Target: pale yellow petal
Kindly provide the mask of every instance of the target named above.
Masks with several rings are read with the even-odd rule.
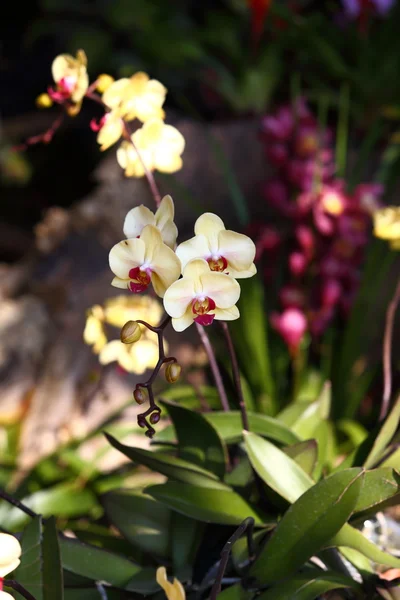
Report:
[[[182,265],[182,269],[184,269],[189,261],[199,258],[208,259],[211,255],[211,253],[209,245],[208,240],[204,235],[200,234],[178,245],[176,249],[176,253],[181,261]]]
[[[145,146],[149,145],[156,146],[160,142],[164,126],[164,122],[160,119],[153,119],[144,123],[141,129],[135,132],[132,137],[135,137],[134,141],[136,144],[136,139],[138,139],[139,144]]]
[[[56,57],[53,61],[51,69],[53,78],[57,84],[66,74],[70,69],[77,66],[74,57],[68,54],[61,54]]]
[[[127,214],[124,223],[123,229],[124,235],[128,238],[135,238],[141,235],[142,231],[146,225],[156,225],[156,218],[152,211],[148,207],[141,205],[130,210]]]
[[[187,310],[182,317],[176,318],[172,318],[171,323],[175,331],[179,332],[183,331],[189,327],[194,321],[195,316],[192,310],[191,305]]]
[[[174,249],[176,244],[176,240],[178,235],[178,230],[176,224],[171,220],[165,223],[160,229],[164,243],[172,249]]]
[[[102,322],[93,315],[89,315],[86,321],[83,338],[86,344],[93,346],[93,351],[97,354],[100,352],[107,342]]]
[[[164,118],[165,113],[161,106],[158,105],[158,102],[152,103],[150,98],[146,95],[141,98],[137,98],[131,104],[127,103],[129,121],[131,119],[134,112],[135,117],[144,123],[154,118],[160,119]]]
[[[229,321],[238,319],[240,317],[240,313],[236,305],[235,305],[230,308],[224,309],[219,308],[215,308],[212,312],[215,314],[215,318],[216,320],[220,320]]]
[[[127,142],[123,142],[117,151],[117,161],[121,167],[125,170],[125,175],[128,177],[140,177],[144,175],[145,171],[137,152],[131,143]],[[141,152],[141,153],[143,157],[143,152]]]
[[[192,279],[185,277],[171,284],[171,285],[167,290],[163,299],[166,312],[174,318],[179,318],[183,316],[189,305],[190,307],[195,296],[195,292],[194,283]]]
[[[109,113],[106,117],[106,122],[100,130],[97,136],[97,141],[101,146],[100,150],[103,151],[107,149],[118,141],[122,135],[124,126],[123,121],[119,116]]]
[[[183,165],[182,158],[177,154],[171,151],[169,147],[163,144],[161,147],[155,149],[153,158],[154,162],[154,168],[163,173],[174,173],[181,169]]]
[[[212,272],[210,271],[200,277],[204,295],[213,299],[217,307],[224,309],[230,308],[236,304],[240,296],[240,286],[236,280],[229,276],[222,273]]]
[[[0,533],[0,577],[4,577],[17,568],[20,563],[20,557],[22,552],[20,543],[14,536],[4,533]]]
[[[143,265],[145,256],[145,243],[140,239],[135,238],[121,241],[112,248],[109,254],[109,264],[112,272],[120,279],[129,279],[129,271],[133,268]]]
[[[10,594],[2,590],[0,592],[0,600],[14,600],[14,597]]]
[[[163,243],[153,249],[153,252],[151,264],[152,273],[151,277],[154,289],[156,293],[159,297],[163,297],[167,289],[179,278],[181,271],[181,264],[179,259],[173,250]]]
[[[400,207],[393,206],[389,206],[378,210],[374,214],[374,235],[379,238],[389,240],[395,240],[400,238]]]
[[[110,108],[116,108],[120,103],[126,92],[129,87],[130,82],[128,78],[123,78],[113,82],[102,95],[102,99],[105,104]]]
[[[165,195],[162,199],[158,208],[155,214],[156,226],[161,230],[164,225],[169,221],[174,219],[174,214],[175,212],[173,198],[169,195]]]
[[[139,374],[143,374],[148,369],[154,369],[159,359],[159,352],[158,345],[155,341],[149,340],[141,340],[130,347],[130,352],[132,364],[132,372]]]
[[[130,93],[133,95],[140,95],[144,93],[147,87],[149,80],[149,75],[144,72],[139,71],[130,77],[129,81],[130,85]]]
[[[119,340],[114,340],[109,342],[104,346],[99,355],[99,360],[100,364],[105,365],[115,361],[118,361],[121,353],[124,351],[125,345]]]
[[[257,273],[257,269],[254,263],[250,266],[250,268],[249,269],[242,271],[237,271],[231,267],[229,266],[226,273],[235,279],[240,279],[249,278],[253,276]]]
[[[114,277],[111,283],[112,286],[117,288],[126,290],[128,289],[129,281],[131,281],[127,278],[125,279],[117,277]]]
[[[219,233],[225,229],[224,223],[220,217],[212,213],[205,213],[197,219],[194,229],[196,235],[202,234],[208,239],[210,250],[211,252],[216,254],[218,252],[219,240]]]
[[[254,261],[256,249],[253,241],[248,236],[228,230],[221,230],[218,236],[219,253],[228,261],[228,271],[232,276],[231,269],[233,269],[237,274],[243,271],[248,271]],[[241,275],[235,275],[239,277]]]
[[[144,261],[148,266],[152,266],[153,260],[153,256],[156,248],[163,244],[162,239],[161,233],[158,228],[152,225],[146,225],[142,230],[140,239],[142,240],[145,245]]]
[[[206,260],[201,258],[197,258],[192,260],[186,264],[183,270],[183,276],[193,280],[195,284],[200,282],[201,276],[210,272],[209,266]]]
[[[77,77],[76,87],[71,95],[71,100],[75,103],[80,103],[85,95],[89,85],[89,78],[85,67],[80,67]]]

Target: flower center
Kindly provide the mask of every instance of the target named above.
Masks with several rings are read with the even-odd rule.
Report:
[[[145,291],[149,285],[151,281],[151,276],[150,278],[151,270],[148,268],[144,269],[140,267],[135,267],[137,268],[132,268],[129,272],[130,281],[128,285],[129,290],[134,293],[139,293]]]
[[[224,257],[220,256],[221,257],[211,257],[207,259],[207,261],[209,265],[211,271],[222,272],[223,272],[227,269],[228,263],[226,259]]]
[[[201,325],[209,325],[214,321],[215,314],[209,314],[216,306],[214,301],[208,297],[203,298],[197,298],[193,300],[192,307],[192,311],[196,316],[193,320]]]
[[[47,92],[54,102],[61,103],[69,99],[71,95],[75,89],[77,84],[77,80],[75,76],[66,76],[59,80],[55,88],[49,87]]]

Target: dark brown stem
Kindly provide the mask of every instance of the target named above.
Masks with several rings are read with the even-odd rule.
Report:
[[[9,587],[13,589],[23,596],[26,600],[36,600],[34,596],[29,592],[20,584],[17,581],[13,580],[4,580],[3,582],[5,586]]]
[[[151,426],[159,422],[161,409],[156,403],[152,386],[163,364],[170,362],[177,362],[175,357],[166,357],[164,349],[163,336],[164,330],[171,320],[171,316],[167,315],[159,326],[155,327],[142,320],[138,320],[137,323],[142,324],[157,335],[159,352],[159,359],[150,377],[146,382],[137,384],[134,393],[134,397],[136,401],[135,393],[144,387],[148,393],[149,408],[137,416],[137,421],[139,426],[146,429],[146,435],[151,438],[152,438],[155,433],[155,429]],[[146,418],[149,417],[149,422]]]
[[[34,145],[38,143],[46,143],[46,144],[51,142],[56,132],[61,125],[64,119],[64,112],[53,122],[49,129],[42,133],[31,137],[27,139],[24,143],[13,147],[13,151],[25,151],[29,146]]]
[[[241,384],[240,373],[236,355],[232,339],[229,331],[228,324],[224,321],[220,321],[221,326],[224,333],[225,338],[227,345],[230,357],[232,366],[232,372],[237,393],[242,420],[243,429],[249,432],[249,425],[247,413]]]
[[[33,519],[39,515],[33,511],[28,507],[18,500],[14,498],[6,492],[5,491],[0,489],[0,498],[4,499],[5,501],[19,509]]]
[[[132,145],[137,154],[140,161],[143,167],[145,175],[147,180],[153,197],[157,208],[159,207],[161,200],[161,195],[152,172],[148,168],[140,152],[136,146],[132,139],[132,132],[130,129],[129,124],[125,122],[124,136]]]
[[[218,392],[223,410],[227,412],[231,409],[230,408],[227,396],[220,371],[217,362],[214,351],[208,336],[205,331],[204,327],[196,323],[197,330],[207,355],[213,376]]]
[[[216,600],[217,596],[221,590],[221,584],[232,548],[233,545],[246,530],[249,560],[254,560],[254,547],[252,533],[253,535],[254,519],[249,517],[244,520],[225,545],[221,553],[221,559],[215,581],[211,590],[210,596],[210,600]]]
[[[392,381],[391,358],[392,343],[394,324],[396,311],[400,300],[400,280],[397,284],[394,295],[388,307],[386,315],[386,320],[383,345],[383,371],[384,385],[380,415],[380,420],[384,420],[388,412],[392,390]]]

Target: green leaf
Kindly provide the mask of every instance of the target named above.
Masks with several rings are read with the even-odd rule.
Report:
[[[248,413],[249,423],[250,430],[253,432],[283,444],[288,445],[300,442],[299,437],[277,419],[264,415],[253,413]],[[240,411],[231,411],[229,412],[215,412],[205,413],[204,416],[217,430],[219,434],[226,443],[231,444],[237,443],[241,441],[243,428]]]
[[[326,592],[336,589],[345,588],[351,588],[361,590],[361,586],[355,582],[352,578],[332,572],[323,572],[312,569],[296,576],[288,581],[276,584],[259,596],[259,600],[313,600],[319,597]]]
[[[255,593],[243,589],[240,584],[235,584],[228,587],[218,594],[218,600],[246,600],[251,598]]]
[[[61,562],[58,536],[55,518],[51,517],[44,522],[43,531],[42,551],[43,561],[42,575],[43,581],[43,600],[64,600],[63,572]]]
[[[390,467],[400,471],[400,448],[393,448],[394,451],[381,463],[381,467]]]
[[[143,569],[133,563],[126,558],[94,546],[83,544],[77,540],[65,537],[60,537],[60,546],[62,563],[64,568],[78,575],[82,575],[95,581],[104,581],[112,585],[140,593],[151,593],[157,590],[158,587],[155,581],[155,569]]]
[[[303,440],[312,438],[321,421],[327,420],[329,416],[331,403],[331,389],[329,383],[325,383],[319,398],[313,402],[307,402],[299,401],[290,405],[279,414],[277,418],[289,427],[299,438]]]
[[[128,446],[122,444],[114,438],[106,433],[105,435],[112,446],[123,453],[134,462],[145,466],[152,470],[156,471],[165,475],[170,478],[189,483],[222,489],[227,488],[224,484],[220,482],[214,474],[202,468],[197,465],[166,454],[156,453],[146,450]]]
[[[355,509],[355,513],[361,512],[373,508],[396,495],[400,492],[400,477],[392,468],[379,468],[365,472],[364,484],[357,502]]]
[[[314,482],[308,474],[290,457],[271,443],[256,434],[248,432],[244,432],[244,440],[248,455],[253,467],[257,473],[267,485],[291,503],[295,502],[301,495],[314,485]]]
[[[169,402],[161,401],[160,404],[166,407],[174,426],[177,435],[179,455],[182,459],[195,464],[215,474],[218,478],[223,479],[225,474],[227,458],[227,450],[215,428],[204,418],[202,414],[198,413]]]
[[[250,575],[256,577],[262,584],[269,584],[287,577],[303,565],[311,556],[319,551],[342,527],[351,515],[357,503],[363,481],[363,473],[358,469],[352,469],[334,474],[327,478],[322,480],[304,493],[286,512],[277,526],[268,542],[250,570]]]
[[[42,529],[42,518],[39,516],[32,519],[27,526],[22,535],[21,542],[22,553],[21,562],[14,575],[16,580],[35,597],[35,600],[43,600],[42,575],[42,553],[41,549]],[[15,597],[19,600],[23,598],[20,594],[14,593]]]
[[[191,572],[195,561],[196,555],[202,536],[204,526],[199,522],[180,513],[173,511],[171,521],[171,550],[174,569],[176,572],[190,566]]]
[[[144,551],[160,557],[169,557],[169,528],[171,516],[171,511],[148,495],[136,490],[122,490],[108,493],[101,498],[106,512],[110,520],[132,545]]]
[[[400,568],[400,559],[393,556],[383,551],[377,546],[368,540],[359,530],[355,529],[348,524],[345,524],[341,529],[330,541],[326,546],[342,546],[356,550],[374,562],[380,564],[396,568]]]
[[[400,420],[400,395],[396,401],[392,409],[383,424],[364,463],[365,468],[371,468],[382,456],[386,448],[389,444],[398,428]]]
[[[152,486],[146,489],[146,492],[158,500],[164,503],[172,509],[177,511],[191,518],[206,522],[222,524],[239,525],[246,517],[254,517],[256,525],[263,526],[263,521],[254,509],[240,496],[230,489],[217,489],[205,487],[201,487],[184,483],[168,481],[167,483],[160,485]]]
[[[306,472],[311,478],[318,458],[318,446],[316,440],[311,439],[283,448],[283,452],[297,463],[302,469],[305,473]]]
[[[207,386],[199,386],[198,393],[193,386],[187,385],[175,385],[173,386],[169,386],[164,390],[163,390],[161,395],[163,399],[179,402],[180,406],[193,409],[201,409],[201,403],[198,396],[199,392],[203,398],[204,397],[210,407],[217,410],[220,406],[220,399],[217,391],[215,387]],[[158,438],[159,433],[157,435]]]

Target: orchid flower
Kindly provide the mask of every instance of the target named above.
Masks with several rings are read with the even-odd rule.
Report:
[[[179,259],[171,248],[163,243],[160,231],[152,225],[148,225],[143,228],[140,238],[128,239],[121,241],[112,248],[109,255],[109,261],[110,267],[115,276],[112,282],[112,286],[124,289],[128,289],[135,293],[143,292],[151,283],[157,295],[163,297],[168,287],[177,280],[180,274],[181,266]]]
[[[388,240],[392,249],[400,250],[400,207],[396,206],[390,206],[377,210],[374,214],[374,235],[381,239]]]
[[[240,295],[240,287],[236,280],[229,276],[219,272],[211,272],[206,260],[200,258],[189,261],[183,270],[183,277],[171,285],[167,290],[164,297],[164,306],[166,311],[172,318],[172,326],[177,331],[183,331],[194,322],[203,325],[210,325],[214,319],[221,320],[236,320],[240,315],[236,304]]]
[[[51,67],[53,78],[56,84],[56,88],[49,88],[48,93],[51,99],[55,102],[59,103],[70,102],[68,106],[67,110],[70,115],[74,115],[79,112],[82,102],[88,88],[89,80],[86,67],[87,65],[87,58],[84,50],[78,50],[75,58],[68,54],[62,54],[56,57],[53,62]]]
[[[22,550],[19,541],[14,536],[4,533],[0,533],[0,578],[3,578],[14,570],[19,566]]]
[[[181,261],[183,269],[192,259],[201,258],[206,260],[211,271],[225,273],[236,279],[252,277],[257,271],[253,261],[255,256],[256,248],[254,243],[248,236],[225,229],[223,221],[216,215],[212,213],[205,213],[195,222],[195,236],[177,247],[176,252]]]
[[[146,73],[139,72],[129,78],[123,78],[111,83],[103,94],[102,99],[105,105],[112,109],[119,108],[128,122],[136,118],[143,122],[156,118],[163,119],[165,115],[162,106],[165,100],[167,89],[158,81],[150,78]]]
[[[174,578],[173,583],[168,581],[165,567],[157,567],[156,578],[157,582],[163,589],[167,597],[167,600],[186,600],[185,591],[181,583],[178,579]]]
[[[123,229],[124,233],[127,238],[134,238],[139,236],[146,225],[153,225],[159,229],[164,243],[174,250],[178,233],[177,228],[173,220],[175,211],[173,201],[170,195],[166,195],[162,200],[155,214],[148,208],[143,205],[134,208],[129,211],[126,216]]]

